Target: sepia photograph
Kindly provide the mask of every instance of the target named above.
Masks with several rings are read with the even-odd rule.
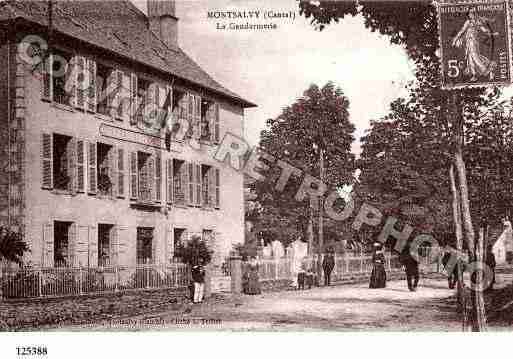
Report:
[[[509,332],[513,329],[513,149],[512,25],[513,0],[355,0],[333,1],[262,0],[2,0],[0,4],[0,289],[0,338],[24,332],[30,337],[11,337],[6,358],[55,358],[44,338],[97,333],[109,338],[133,332],[191,336],[209,333],[386,333]]]

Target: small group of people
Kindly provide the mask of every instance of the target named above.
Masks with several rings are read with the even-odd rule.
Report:
[[[376,242],[374,245],[374,252],[372,258],[373,266],[370,279],[369,288],[386,288],[386,283],[387,279],[385,267],[385,262],[386,260],[382,243]],[[410,254],[408,250],[405,250],[400,256],[400,263],[404,266],[406,274],[407,286],[410,291],[416,291],[419,283],[419,267],[417,259]]]

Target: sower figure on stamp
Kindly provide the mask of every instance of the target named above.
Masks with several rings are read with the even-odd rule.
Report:
[[[335,261],[333,253],[333,250],[330,248],[325,255],[322,263],[324,275],[324,285],[326,286],[330,286],[331,282],[331,274],[333,270],[335,265]]]
[[[204,290],[205,270],[203,263],[203,259],[200,258],[194,266],[192,267],[191,272],[194,288],[193,303],[199,303],[203,301]]]
[[[419,278],[419,267],[418,260],[410,253],[410,249],[408,246],[401,255],[400,259],[402,264],[405,268],[406,275],[408,288],[411,291],[416,291],[418,286]]]

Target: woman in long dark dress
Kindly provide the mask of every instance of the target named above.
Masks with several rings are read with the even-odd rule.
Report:
[[[370,280],[369,288],[385,288],[386,286],[385,258],[381,244],[377,243],[373,246],[375,246],[375,251],[372,258],[373,263],[373,267]]]
[[[259,267],[256,258],[252,258],[248,265],[247,270],[245,274],[245,278],[244,293],[252,295],[260,294],[261,292],[259,278]]]

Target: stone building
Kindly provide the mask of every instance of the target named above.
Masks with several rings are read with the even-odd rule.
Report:
[[[0,222],[23,234],[30,248],[27,261],[47,267],[70,266],[135,265],[139,263],[171,263],[177,244],[196,234],[207,240],[215,252],[215,259],[219,264],[236,243],[242,242],[244,235],[243,176],[213,158],[217,145],[227,131],[243,137],[244,110],[255,105],[225,88],[214,80],[180,49],[178,42],[178,24],[174,1],[148,1],[148,17],[128,1],[52,1],[51,11],[47,1],[5,1],[0,4],[0,114],[0,145],[2,173],[0,177]],[[155,124],[145,122],[145,109],[150,103],[182,125],[169,132]],[[68,65],[63,70],[57,60]],[[179,135],[181,128],[188,131]]]

